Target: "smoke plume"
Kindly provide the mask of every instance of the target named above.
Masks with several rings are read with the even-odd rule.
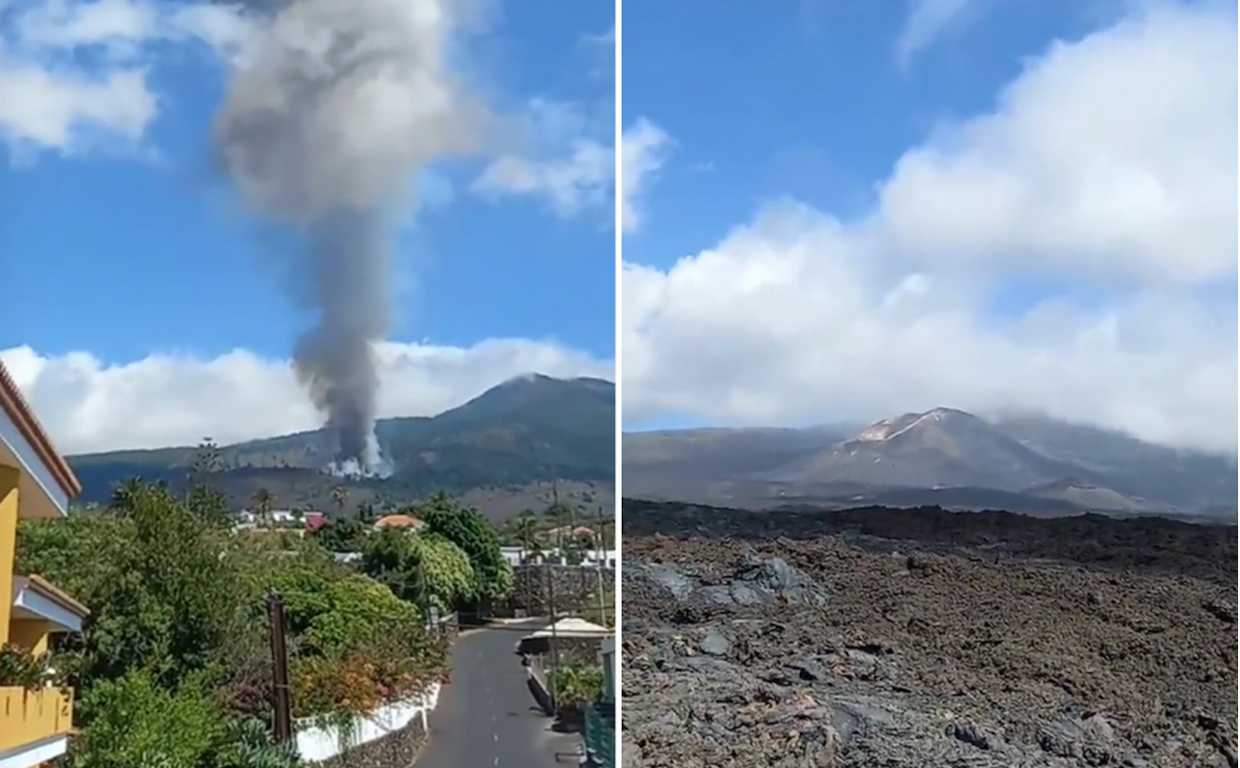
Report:
[[[219,163],[237,188],[249,212],[266,220],[295,227],[304,245],[294,256],[290,286],[317,311],[317,324],[300,339],[294,354],[295,369],[314,403],[340,438],[336,468],[369,474],[384,471],[374,432],[378,383],[373,345],[391,332],[393,250],[399,221],[411,211],[411,179],[427,163],[470,150],[484,114],[448,70],[448,43],[463,21],[460,4],[445,0],[253,0],[242,9],[255,30],[252,47],[235,70],[214,126],[213,145]]]

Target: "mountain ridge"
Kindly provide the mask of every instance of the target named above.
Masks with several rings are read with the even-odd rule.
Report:
[[[818,426],[804,430],[743,429],[624,433],[624,496],[687,501],[769,505],[789,503],[931,505],[969,509],[1008,508],[1028,514],[1051,516],[1091,511],[1113,514],[1166,513],[1234,515],[1236,503],[1236,457],[1160,446],[1122,433],[1033,415],[986,419],[956,408],[941,407],[880,420],[867,425]],[[771,460],[743,466],[748,457],[765,452]],[[714,433],[713,443],[702,438]]]
[[[615,384],[607,380],[590,377],[562,379],[534,373],[504,381],[460,405],[433,416],[393,417],[377,421],[376,434],[384,457],[394,464],[392,478],[341,478],[325,473],[338,451],[335,434],[324,428],[218,446],[212,452],[215,470],[212,475],[234,503],[242,506],[257,487],[268,488],[283,506],[328,508],[331,489],[342,484],[357,498],[409,502],[438,490],[463,493],[479,489],[510,489],[519,495],[523,489],[561,482],[586,487],[614,488]],[[97,452],[66,457],[84,484],[84,501],[105,501],[113,484],[129,476],[181,485],[204,452],[200,446],[175,446],[167,448]]]

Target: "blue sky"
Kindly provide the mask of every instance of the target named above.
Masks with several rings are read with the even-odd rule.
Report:
[[[1017,408],[1132,432],[1148,440],[1234,450],[1236,365],[1236,6],[1214,0],[914,0],[729,4],[727,14],[705,0],[625,0],[623,36],[624,199],[637,214],[625,233],[622,329],[625,428],[863,422],[943,405],[981,412]]]
[[[904,150],[922,140],[939,123],[991,108],[999,88],[1019,74],[1024,60],[1041,52],[1052,38],[1081,35],[1104,17],[1105,6],[1062,0],[1018,0],[1003,4],[978,0],[905,61],[898,54],[911,11],[908,2],[839,3],[820,0],[763,4],[737,4],[724,15],[708,0],[661,3],[656,0],[626,0],[624,39],[624,115],[650,115],[677,143],[678,149],[645,199],[653,214],[625,244],[626,259],[665,267],[717,237],[772,198],[789,196],[845,217],[865,214],[875,203],[874,185],[886,177]]]
[[[24,288],[5,301],[0,348],[26,344],[48,355],[85,349],[111,363],[139,359],[154,351],[189,351],[209,357],[240,346],[268,356],[285,356],[305,321],[278,292],[268,269],[270,244],[230,201],[227,185],[212,175],[207,146],[211,118],[223,93],[225,71],[206,54],[166,45],[157,59],[150,80],[163,103],[144,144],[164,157],[157,163],[106,155],[65,157],[46,150],[25,166],[0,165],[7,223],[0,238],[6,269]],[[396,338],[462,346],[490,338],[551,338],[606,359],[614,348],[614,251],[609,211],[589,211],[569,218],[556,215],[534,198],[487,200],[468,191],[484,159],[434,170],[426,205],[400,240],[403,292]],[[531,97],[587,105],[611,100],[611,84],[597,72],[601,54],[584,38],[607,33],[612,24],[610,8],[596,3],[565,4],[542,1],[505,4],[487,32],[471,42],[464,56],[503,110],[519,110]]]
[[[419,42],[425,77],[401,80],[402,93],[448,93],[447,107],[464,115],[465,103],[481,104],[465,122],[477,129],[469,152],[435,161],[407,179],[417,201],[396,238],[396,265],[389,284],[396,298],[396,327],[380,351],[380,416],[430,415],[452,407],[509,378],[533,371],[556,376],[615,376],[613,11],[606,3],[484,2],[482,15],[450,28],[433,19],[450,18],[463,5],[443,5],[453,13],[419,14],[443,0],[408,7],[363,0],[294,0],[274,19],[246,15],[233,6],[201,0],[17,0],[0,4],[0,185],[0,260],[12,290],[0,309],[0,355],[67,452],[192,443],[209,434],[223,443],[308,428],[321,423],[286,363],[298,337],[314,320],[282,291],[284,264],[297,257],[293,232],[247,214],[240,195],[213,162],[209,145],[213,122],[236,79],[298,45],[297,18],[319,20],[344,12],[384,32],[383,19],[404,25]],[[402,120],[431,120],[387,98],[345,130],[375,134]],[[391,144],[427,146],[455,142],[438,137]]]

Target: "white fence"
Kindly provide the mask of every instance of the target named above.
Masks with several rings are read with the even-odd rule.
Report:
[[[540,564],[567,565],[567,555],[554,547],[535,552],[518,547],[507,547],[501,547],[501,556],[513,567],[524,564]],[[583,560],[577,565],[590,568],[597,567],[616,568],[617,553],[611,550],[595,549],[583,549],[579,553]]]
[[[310,721],[295,725],[295,742],[297,750],[303,760],[312,763],[322,762],[336,756],[349,749],[377,740],[406,727],[416,719],[420,719],[424,732],[428,727],[428,714],[436,705],[441,687],[437,682],[422,696],[412,700],[390,704],[380,708],[368,716],[355,718],[350,725],[343,727],[339,724],[317,725]]]

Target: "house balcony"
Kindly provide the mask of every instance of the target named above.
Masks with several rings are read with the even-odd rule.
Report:
[[[46,763],[65,753],[72,725],[73,700],[71,691],[63,691],[56,687],[28,688],[17,686],[0,687],[0,768],[28,768]],[[84,606],[37,575],[13,577],[12,599],[6,641],[36,654],[46,653],[52,635],[81,631],[83,619],[89,614]]]
[[[73,697],[71,691],[62,691],[53,687],[30,690],[19,687],[0,687],[0,768],[28,768],[53,760],[66,752],[72,725]]]
[[[57,451],[0,361],[0,645],[10,643],[37,655],[46,652],[54,635],[81,631],[86,608],[38,575],[24,576],[15,573],[19,520],[60,518],[68,514],[69,500],[81,493],[81,486],[63,456]],[[29,768],[51,762],[66,753],[72,725],[73,694],[55,687],[0,686],[0,768]]]

